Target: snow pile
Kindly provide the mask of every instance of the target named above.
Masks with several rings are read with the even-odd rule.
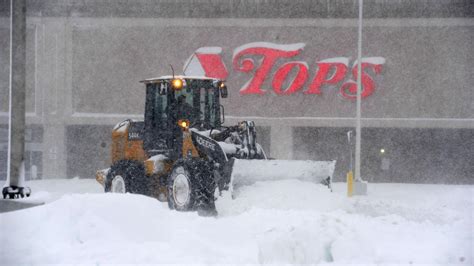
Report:
[[[60,198],[65,194],[99,193],[101,193],[105,190],[94,180],[90,179],[80,179],[76,177],[71,179],[56,179],[36,180],[28,181],[26,185],[31,188],[32,192],[31,196],[27,198],[21,199],[21,201],[35,203],[47,203],[56,200]]]
[[[228,192],[216,202],[220,217],[214,218],[199,217],[196,213],[181,213],[168,210],[167,204],[141,195],[100,193],[88,194],[68,194],[53,202],[39,207],[8,213],[0,214],[1,232],[0,265],[8,265],[50,263],[83,263],[90,264],[119,263],[238,264],[287,263],[334,264],[359,263],[364,265],[373,264],[458,264],[473,265],[473,198],[473,186],[370,184],[368,197],[345,198],[344,184],[335,183],[335,192],[331,193],[324,186],[296,180],[262,182],[234,191],[234,201]],[[91,193],[100,190],[94,180],[88,180]],[[63,192],[71,188],[71,182],[86,182],[82,180],[68,180]],[[64,181],[54,180],[59,184]]]
[[[238,188],[233,191],[234,199],[230,196],[230,192],[223,192],[224,195],[215,203],[220,216],[229,216],[241,214],[247,212],[252,209],[290,211],[313,211],[324,212],[331,211],[343,208],[348,208],[349,202],[342,193],[331,193],[327,187],[311,182],[305,182],[298,180],[283,180],[271,182],[258,182],[250,187],[246,186]]]

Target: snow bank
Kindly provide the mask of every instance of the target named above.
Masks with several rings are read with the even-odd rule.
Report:
[[[220,217],[214,218],[199,217],[196,213],[181,213],[169,210],[166,204],[142,195],[90,193],[69,193],[72,183],[63,186],[65,195],[49,204],[25,210],[0,214],[1,232],[0,265],[9,265],[49,263],[80,263],[93,264],[116,263],[241,264],[283,263],[296,264],[390,264],[456,264],[473,265],[473,216],[473,186],[369,184],[369,196],[347,199],[343,183],[335,183],[335,192],[331,193],[324,186],[296,180],[261,182],[235,191],[236,198],[232,200],[227,192],[216,202]],[[83,182],[83,180],[54,180],[60,188],[62,182]],[[94,180],[89,180],[90,192],[98,191]]]
[[[103,187],[93,179],[81,179],[76,177],[69,179],[54,179],[36,180],[28,181],[25,185],[31,188],[32,192],[31,196],[27,198],[22,199],[18,199],[19,201],[35,203],[46,203],[51,202],[60,198],[66,194],[99,193],[103,193],[104,191]]]

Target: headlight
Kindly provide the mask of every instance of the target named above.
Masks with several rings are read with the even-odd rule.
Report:
[[[188,129],[190,124],[189,120],[185,119],[181,119],[178,121],[178,125],[184,130],[187,130]]]

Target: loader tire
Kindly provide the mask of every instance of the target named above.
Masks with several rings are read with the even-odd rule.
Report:
[[[207,161],[198,159],[192,159],[188,160],[180,160],[176,162],[168,179],[168,204],[170,208],[179,211],[198,211],[199,215],[211,216],[216,214],[214,200],[214,192],[216,187],[212,173],[212,172]]]
[[[138,194],[148,195],[149,185],[148,179],[145,174],[144,164],[140,162],[131,161],[127,161],[123,160],[116,163],[112,166],[107,176],[105,184],[105,192],[126,193],[128,192]]]

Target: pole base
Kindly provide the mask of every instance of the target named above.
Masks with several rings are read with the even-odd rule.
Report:
[[[31,194],[31,189],[28,187],[27,187],[7,186],[2,189],[2,194],[4,199],[6,199],[8,197],[9,199],[20,198],[29,197]]]
[[[355,195],[367,195],[367,192],[368,182],[360,180],[354,180],[352,171],[347,172],[347,197],[351,197]]]
[[[362,195],[366,196],[367,195],[367,191],[368,183],[365,181],[355,181],[353,184],[353,191],[352,195]]]

